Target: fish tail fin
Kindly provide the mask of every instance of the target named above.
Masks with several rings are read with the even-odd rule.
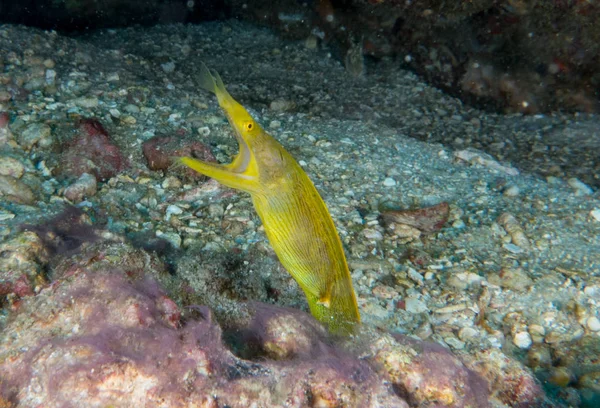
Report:
[[[315,295],[305,290],[305,292],[311,313],[315,318],[327,326],[330,332],[336,334],[345,335],[352,334],[360,322],[360,313],[359,315],[355,294],[350,282],[346,282],[342,280],[334,284],[331,295],[325,299]]]
[[[224,84],[218,72],[212,71],[203,63],[201,63],[199,74],[197,76],[197,82],[199,86],[206,90],[215,94],[216,95],[220,105],[224,108],[231,105],[234,101],[226,89]]]
[[[216,94],[217,90],[217,85],[216,80],[206,65],[202,62],[200,65],[200,71],[196,77],[198,85],[207,91],[211,92]]]

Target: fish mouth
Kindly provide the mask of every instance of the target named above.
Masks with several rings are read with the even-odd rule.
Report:
[[[226,115],[229,122],[234,131],[235,138],[238,143],[238,154],[234,162],[235,166],[231,169],[237,173],[245,173],[249,166],[252,157],[250,149],[247,143],[242,136],[240,132],[234,122],[229,115]]]

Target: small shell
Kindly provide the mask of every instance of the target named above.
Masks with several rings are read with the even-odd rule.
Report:
[[[513,215],[509,213],[504,213],[498,217],[497,222],[502,225],[506,232],[510,235],[512,243],[518,246],[523,249],[530,249],[530,243],[517,219]]]

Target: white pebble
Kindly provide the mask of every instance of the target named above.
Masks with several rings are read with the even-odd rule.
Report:
[[[410,297],[405,300],[405,310],[410,313],[416,314],[425,312],[429,311],[425,303],[413,297]]]
[[[577,196],[586,195],[590,195],[594,192],[593,191],[590,187],[576,178],[570,178],[567,182],[569,186],[571,186],[574,190],[575,188],[575,195]]]
[[[520,191],[519,187],[515,185],[513,185],[504,190],[503,195],[507,197],[515,197],[519,195]]]
[[[524,331],[522,332],[518,332],[514,334],[513,339],[513,343],[518,347],[522,349],[529,349],[533,342],[531,336],[528,332]]]
[[[384,179],[383,184],[384,186],[389,187],[395,186],[397,184],[395,180],[393,178],[389,178],[389,177]]]
[[[587,319],[587,323],[586,324],[589,330],[596,332],[600,331],[600,320],[596,317],[594,316]]]
[[[171,61],[166,63],[161,64],[161,67],[165,73],[172,73],[175,69],[175,64]]]
[[[596,208],[590,211],[590,216],[597,221],[600,222],[600,209]]]
[[[183,210],[179,207],[175,205],[169,205],[166,210],[165,220],[168,221],[169,221],[172,215],[178,215],[183,213]]]
[[[210,135],[210,128],[206,126],[202,126],[204,127],[199,127],[197,130],[198,134],[202,136],[206,137]]]

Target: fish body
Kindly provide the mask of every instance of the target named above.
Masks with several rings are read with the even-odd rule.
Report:
[[[234,130],[240,150],[231,163],[226,165],[204,162],[188,157],[179,158],[181,163],[230,187],[247,192],[251,195],[254,206],[263,223],[266,234],[279,260],[304,291],[312,314],[315,318],[323,323],[334,333],[350,334],[360,319],[357,303],[341,241],[325,204],[312,182],[294,158],[271,136],[259,125],[241,105],[230,96],[218,74],[213,75],[203,64],[199,79],[200,84],[206,89],[215,93],[221,106]]]

